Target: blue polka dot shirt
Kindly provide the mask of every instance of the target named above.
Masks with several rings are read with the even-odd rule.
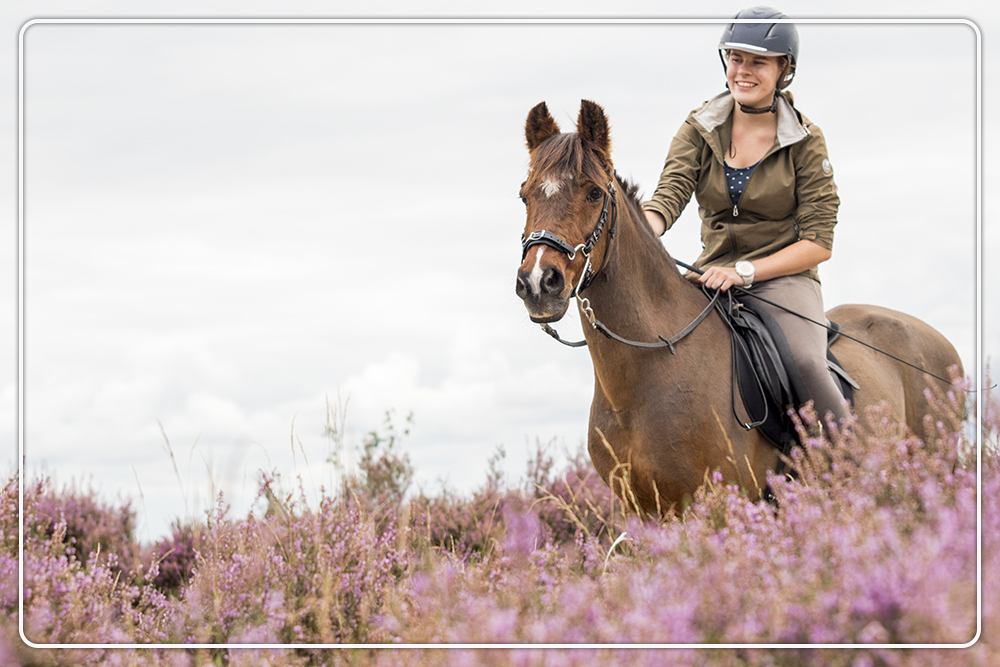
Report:
[[[745,168],[734,168],[724,163],[728,189],[731,200],[734,206],[737,205],[744,190],[746,184],[751,174],[759,162]]]

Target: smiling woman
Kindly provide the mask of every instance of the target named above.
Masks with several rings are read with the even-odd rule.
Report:
[[[702,239],[705,249],[694,265],[704,273],[692,277],[708,288],[726,290],[737,285],[762,298],[758,307],[774,318],[786,333],[798,369],[820,415],[842,421],[848,418],[838,386],[826,365],[826,331],[800,318],[823,322],[825,316],[817,266],[832,257],[833,234],[840,202],[822,131],[799,112],[783,89],[790,84],[797,68],[799,41],[797,30],[782,13],[764,6],[740,11],[734,23],[725,26],[720,43],[728,90],[691,114],[673,142],[653,198],[645,204],[647,222],[659,234],[671,227],[696,192],[702,218]]]

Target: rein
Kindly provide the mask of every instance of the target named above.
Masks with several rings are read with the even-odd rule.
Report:
[[[572,261],[577,251],[582,250],[586,259],[585,269],[573,294],[592,327],[610,339],[634,347],[653,349],[667,347],[672,354],[676,354],[675,344],[692,332],[717,306],[722,290],[715,290],[706,308],[689,324],[677,334],[669,338],[659,335],[657,342],[641,342],[629,340],[614,333],[596,317],[588,299],[580,296],[580,292],[589,286],[606,265],[610,251],[610,246],[597,272],[590,274],[590,253],[600,238],[608,216],[609,200],[614,203],[614,216],[611,223],[610,236],[614,238],[614,230],[617,219],[617,204],[612,180],[605,196],[601,215],[595,229],[586,242],[574,248],[555,235],[545,230],[534,231],[523,242],[522,262],[529,246],[544,244],[566,253]],[[733,286],[737,292],[773,306],[820,327],[844,337],[951,386],[953,382],[849,335],[755,294],[744,288]],[[542,330],[559,342],[571,348],[587,346],[586,340],[572,342],[564,340],[553,327],[546,323],[541,323]],[[675,263],[685,269],[700,274],[704,272],[675,258]],[[703,287],[703,291],[708,295],[708,290]]]
[[[712,311],[717,306],[721,291],[716,290],[704,310],[690,323],[678,333],[668,339],[659,334],[657,342],[640,342],[627,339],[616,334],[595,317],[587,299],[582,299],[576,295],[581,307],[592,327],[610,339],[634,347],[653,349],[667,347],[672,354],[676,354],[675,345],[693,331]],[[588,345],[586,340],[572,342],[562,339],[556,330],[546,323],[541,323],[541,327],[543,331],[564,345],[571,347],[580,347]]]

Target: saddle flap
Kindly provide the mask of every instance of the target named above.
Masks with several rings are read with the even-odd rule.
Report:
[[[799,402],[805,402],[805,387],[794,368],[790,349],[782,331],[775,321],[765,313],[755,311],[743,304],[733,309],[732,320],[734,331],[740,335],[748,355],[749,366],[755,371],[756,377],[747,377],[742,372],[740,379],[741,394],[744,387],[750,392],[754,392],[754,386],[759,382],[760,388],[765,391],[773,406],[780,408]],[[745,370],[748,364],[741,364]]]

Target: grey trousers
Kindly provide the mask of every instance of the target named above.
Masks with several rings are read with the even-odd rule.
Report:
[[[784,331],[803,381],[811,392],[817,414],[823,419],[831,412],[836,421],[849,417],[839,388],[826,364],[827,330],[785,311],[753,298],[746,298],[749,307],[762,310],[774,317]],[[817,322],[826,322],[821,287],[819,283],[809,277],[798,275],[779,278],[753,285],[750,292],[791,310]]]

